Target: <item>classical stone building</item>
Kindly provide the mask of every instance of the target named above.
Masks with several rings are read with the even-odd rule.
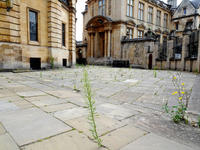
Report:
[[[67,66],[75,64],[76,58],[75,50],[76,46],[75,41],[75,15],[76,11],[75,8],[76,0],[20,0],[0,0],[0,69],[18,69],[22,68],[29,69],[29,68],[36,69],[45,68],[49,67],[53,65],[56,67]]]
[[[82,51],[86,50],[86,59],[89,64],[116,64],[117,61],[128,61],[131,66],[136,67],[153,69],[153,67],[163,69],[175,69],[193,71],[200,71],[199,44],[199,34],[200,0],[183,0],[181,4],[177,7],[177,0],[168,0],[168,4],[158,0],[88,0],[85,11],[83,12],[84,22]]]
[[[143,38],[145,33],[150,29],[155,32],[158,41],[163,42],[167,37],[170,31],[171,26],[170,22],[171,16],[170,6],[161,1],[149,0],[88,0],[85,12],[83,12],[84,22],[84,31],[83,38],[87,43],[87,58],[88,62],[92,62],[100,60],[99,57],[104,61],[112,59],[118,59],[122,58],[121,47],[121,40],[125,38],[131,39],[138,38]]]

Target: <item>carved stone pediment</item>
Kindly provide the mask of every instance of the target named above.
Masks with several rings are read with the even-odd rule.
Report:
[[[128,20],[126,23],[128,24],[126,25],[134,26],[137,24],[132,20]]]
[[[162,32],[160,28],[159,28],[155,30],[156,33],[160,33],[161,35]]]
[[[141,24],[137,25],[137,28],[141,29],[145,29],[146,27],[145,28],[144,24]]]
[[[88,21],[87,26],[86,24],[86,29],[92,27],[97,27],[102,26],[108,23],[111,23],[113,21],[109,18],[104,16],[96,16],[94,17]]]
[[[168,35],[170,33],[166,30],[161,33]]]

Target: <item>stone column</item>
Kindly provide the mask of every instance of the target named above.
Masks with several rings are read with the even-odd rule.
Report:
[[[109,29],[108,34],[108,41],[107,46],[108,44],[107,52],[108,50],[107,57],[111,57],[110,53],[111,55],[111,44],[110,46],[111,42],[111,31]]]
[[[108,44],[107,37],[107,32],[105,30],[105,34],[104,45],[104,57],[108,56],[107,55],[107,42]]]
[[[197,65],[198,72],[200,73],[200,31],[198,36],[199,36],[198,50],[198,54]]]
[[[89,32],[88,37],[88,43],[87,54],[87,58],[90,58],[92,56],[90,55],[91,49],[91,36]]]
[[[185,69],[185,58],[187,55],[189,40],[189,36],[187,35],[183,35],[182,46],[182,52],[181,65],[182,71],[186,70]]]
[[[91,52],[91,58],[95,57],[94,56],[94,37],[92,32],[91,37],[91,44],[90,42],[91,46],[91,50],[90,48]]]

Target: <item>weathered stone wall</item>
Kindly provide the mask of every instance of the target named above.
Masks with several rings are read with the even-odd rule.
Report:
[[[183,37],[182,44],[182,48],[181,59],[175,59],[173,49],[174,45],[173,40],[169,40],[167,43],[167,57],[168,58],[164,59],[159,58],[159,44],[156,42],[143,39],[128,40],[122,41],[122,49],[121,47],[122,54],[122,58],[120,59],[129,60],[131,65],[131,66],[136,67],[147,68],[148,70],[149,66],[149,56],[151,55],[153,56],[152,61],[152,68],[163,69],[167,69],[185,71],[200,72],[200,40],[199,43],[198,52],[198,56],[196,59],[187,57],[189,56],[189,50],[188,46],[189,42],[189,35],[184,35]],[[200,38],[200,34],[199,32],[199,36]]]
[[[152,40],[147,40],[137,39],[135,40],[123,41],[122,44],[122,59],[125,60],[129,60],[131,66],[136,67],[144,68],[148,69],[149,67],[149,63],[151,63],[153,68],[154,65],[155,67],[155,60],[158,54],[157,52],[158,48],[158,45],[156,45],[156,42]],[[152,62],[148,62],[151,61],[150,56],[150,55],[152,56]]]

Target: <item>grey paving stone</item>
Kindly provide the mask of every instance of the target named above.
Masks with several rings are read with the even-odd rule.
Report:
[[[78,107],[79,108],[74,108],[66,110],[60,111],[55,112],[54,115],[55,117],[64,121],[65,121],[76,118],[87,115],[88,114],[88,110],[84,108]]]
[[[72,131],[67,133],[66,133],[50,138],[46,140],[29,145],[22,148],[22,150],[65,150],[63,149],[68,150],[107,150],[103,148],[98,148],[98,145],[90,140],[85,136],[84,135],[79,133],[76,131]]]
[[[16,110],[20,108],[18,107],[14,104],[10,102],[6,101],[0,101],[0,112],[8,111],[12,110]]]
[[[37,100],[32,101],[30,102],[37,106],[40,107],[46,106],[59,104],[67,102],[67,100],[61,99],[48,95],[46,96],[40,96],[35,98],[39,100]]]
[[[114,132],[109,133],[102,137],[103,142],[103,146],[104,145],[107,147],[112,150],[116,150],[121,148],[125,146],[131,142],[138,139],[139,138],[140,138],[147,134],[148,133],[144,131],[131,125],[127,125],[129,126],[125,126],[113,131]]]
[[[103,114],[107,116],[118,120],[122,120],[131,116],[138,114],[138,112],[130,109],[124,108],[120,105],[116,105],[108,103],[106,103],[104,104],[98,105],[96,108],[97,112],[101,114]]]
[[[67,131],[71,130],[72,129],[68,126],[49,115],[36,108],[29,108],[31,109],[26,109],[5,113],[1,113],[0,116],[0,120],[4,126],[6,130],[7,130],[17,143],[18,145],[22,146],[22,145],[37,141],[38,140],[61,133]]]
[[[81,95],[77,93],[72,92],[74,91],[64,90],[56,90],[54,91],[45,91],[48,93],[54,96],[61,98],[70,98],[77,97],[81,97]]]
[[[105,116],[104,115],[100,115],[95,117],[96,127],[97,125],[97,131],[100,136],[108,133],[114,130],[126,125],[127,124],[125,124],[121,122]],[[88,116],[83,116],[78,118],[65,121],[68,124],[74,128],[82,132],[91,138],[93,138],[90,131],[91,127],[89,123]]]
[[[5,133],[6,132],[2,124],[0,122],[0,135]]]
[[[7,134],[2,134],[4,135],[0,135],[0,150],[19,150],[18,146],[16,144],[11,137]]]
[[[79,107],[75,105],[70,103],[63,103],[65,104],[61,104],[46,106],[40,108],[46,112],[51,113],[52,112],[61,111],[69,109],[72,109],[77,107]]]
[[[152,133],[142,137],[135,141],[122,148],[121,150],[134,150],[132,149],[139,150],[198,150],[195,148],[189,147],[185,145],[177,143],[168,139],[156,135]]]
[[[37,96],[46,95],[46,93],[39,91],[27,91],[25,92],[17,92],[17,95],[24,97],[32,97]]]

